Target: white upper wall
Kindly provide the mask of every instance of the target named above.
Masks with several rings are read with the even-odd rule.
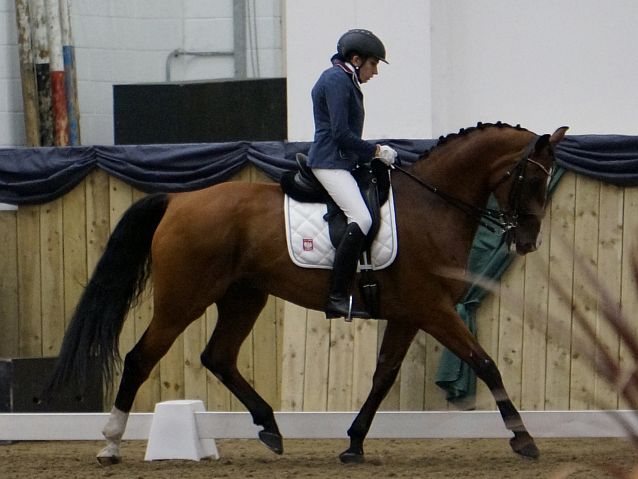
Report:
[[[160,82],[166,81],[166,65],[169,54],[176,49],[195,51],[232,51],[234,46],[233,19],[233,0],[72,0],[72,25],[75,42],[82,144],[113,144],[113,84]],[[25,144],[14,0],[0,0],[0,145],[17,146]],[[283,68],[281,18],[281,0],[259,0],[248,4],[256,6],[250,9],[246,26],[247,40],[247,77],[284,77]],[[233,78],[235,70],[234,57],[203,57],[183,56],[170,61],[170,80],[179,81]]]
[[[366,137],[420,138],[434,137],[482,122],[502,121],[520,125],[540,133],[549,132],[562,125],[570,126],[569,134],[636,134],[635,119],[638,108],[638,97],[632,93],[638,73],[638,58],[633,51],[637,36],[638,2],[631,0],[533,0],[425,0],[420,1],[352,0],[317,2],[306,0],[289,0],[286,13],[289,132],[290,139],[312,139],[310,90],[320,71],[325,68],[339,33],[351,27],[359,26],[376,31],[386,44],[391,65],[382,65],[380,75],[364,87],[366,106]]]
[[[633,0],[536,0],[532,1],[510,0],[432,0],[433,83],[433,120],[435,136],[483,121],[501,121],[517,123],[539,133],[549,132],[561,125],[570,125],[569,134],[636,134],[636,117],[638,110],[638,97],[634,92],[638,70],[638,57],[635,53],[638,17],[638,3]]]
[[[634,0],[453,0],[323,0],[257,0],[251,28],[255,32],[246,44],[259,52],[259,62],[248,57],[248,75],[264,77],[288,76],[289,140],[311,140],[313,131],[310,91],[320,72],[327,67],[339,35],[351,27],[369,28],[380,36],[387,47],[390,65],[380,65],[380,75],[363,86],[367,114],[364,135],[368,138],[430,138],[484,121],[518,123],[541,134],[564,124],[570,126],[569,134],[634,134],[638,97],[632,93],[638,73],[638,58],[634,53],[638,5]],[[233,0],[73,0],[72,8],[79,86],[83,144],[109,144],[113,143],[112,86],[117,83],[164,82],[167,57],[172,50],[226,50],[233,47]],[[25,144],[14,0],[0,0],[0,145],[17,146]],[[235,69],[231,58],[180,57],[171,63],[172,80],[231,78]]]
[[[286,56],[288,107],[288,136],[291,141],[305,141],[312,140],[314,129],[310,91],[323,70],[331,66],[329,59],[336,51],[336,43],[341,34],[352,28],[364,28],[373,31],[383,42],[386,48],[389,65],[380,64],[378,76],[362,86],[366,112],[364,137],[369,139],[384,138],[429,138],[431,134],[430,91],[430,50],[429,46],[430,0],[324,0],[320,2],[309,0],[287,0],[286,5]]]

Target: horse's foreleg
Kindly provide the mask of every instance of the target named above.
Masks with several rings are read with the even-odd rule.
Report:
[[[209,342],[201,356],[202,364],[206,367],[225,385],[250,412],[255,425],[263,426],[263,430],[259,432],[259,438],[269,449],[278,454],[283,454],[283,444],[282,437],[275,420],[273,409],[254,389],[237,370],[237,359],[241,345],[252,329],[257,318],[267,301],[267,293],[247,287],[236,284],[229,288],[223,297],[217,302],[218,312],[218,319],[215,329]]]
[[[360,411],[348,431],[350,439],[350,447],[340,455],[340,460],[345,463],[360,463],[364,461],[363,443],[373,420],[375,413],[396,379],[408,349],[418,329],[410,325],[388,322],[378,357],[377,366],[373,378],[372,388]]]
[[[484,351],[483,353],[471,358],[468,362],[474,369],[478,377],[484,381],[492,393],[507,429],[513,432],[514,436],[510,441],[510,445],[515,452],[526,457],[534,458],[538,458],[540,453],[531,436],[527,430],[518,411],[506,392],[500,373],[495,363]]]
[[[459,317],[455,314],[451,314],[433,326],[428,327],[427,331],[472,368],[480,379],[484,381],[492,393],[507,429],[513,432],[514,436],[510,441],[510,445],[515,452],[527,457],[536,458],[541,454],[535,444],[533,439],[526,429],[519,413],[506,391],[500,372],[492,359],[483,349]]]

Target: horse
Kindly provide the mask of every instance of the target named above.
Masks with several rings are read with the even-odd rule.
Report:
[[[283,440],[271,407],[238,372],[237,359],[240,346],[252,329],[270,294],[309,309],[321,310],[328,292],[328,270],[302,268],[292,263],[287,250],[283,207],[284,195],[278,183],[225,182],[195,191],[168,194],[156,193],[142,198],[126,211],[114,229],[71,318],[51,381],[51,391],[70,383],[83,384],[91,370],[88,363],[97,364],[103,381],[111,381],[119,362],[118,338],[128,311],[152,275],[154,311],[151,322],[138,343],[125,355],[121,379],[113,406],[103,432],[107,444],[96,456],[102,465],[120,462],[120,443],[136,393],[177,337],[213,303],[217,305],[218,321],[201,355],[201,363],[243,403],[260,429],[257,436],[274,453],[283,454]],[[471,245],[479,224],[488,218],[506,233],[506,241],[522,256],[538,248],[540,228],[548,196],[548,186],[554,167],[554,150],[568,128],[560,127],[552,134],[538,135],[522,127],[500,123],[476,125],[440,138],[436,145],[411,164],[391,172],[399,249],[393,264],[375,273],[380,289],[379,318],[387,321],[370,392],[348,431],[349,447],[338,456],[343,463],[359,463],[365,460],[363,444],[378,407],[395,380],[408,348],[419,330],[424,330],[467,363],[490,388],[507,429],[511,431],[510,446],[519,455],[536,458],[540,453],[506,391],[499,370],[456,313],[455,305],[467,288],[467,280],[442,273],[447,270],[465,271]],[[490,193],[496,197],[500,210],[485,209]]]

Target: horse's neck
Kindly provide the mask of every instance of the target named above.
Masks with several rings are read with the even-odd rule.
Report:
[[[442,191],[464,202],[475,206],[482,207],[486,205],[490,192],[490,184],[499,171],[505,172],[508,166],[520,158],[532,137],[533,133],[522,131],[507,132],[509,136],[505,139],[500,140],[496,135],[503,132],[496,131],[486,132],[475,132],[473,136],[461,137],[452,141],[448,144],[435,148],[427,158],[418,162],[414,165],[417,175]]]

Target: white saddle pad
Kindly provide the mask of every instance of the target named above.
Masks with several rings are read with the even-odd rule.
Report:
[[[321,203],[302,203],[295,200],[286,195],[284,207],[287,242],[290,256],[293,262],[298,266],[309,268],[318,268],[331,269],[333,264],[335,251],[329,237],[328,224],[324,219],[327,209],[326,205]],[[373,242],[371,250],[371,260],[372,268],[376,270],[386,268],[394,261],[397,251],[397,237],[392,188],[390,190],[388,201],[381,207],[381,222],[377,236]]]

